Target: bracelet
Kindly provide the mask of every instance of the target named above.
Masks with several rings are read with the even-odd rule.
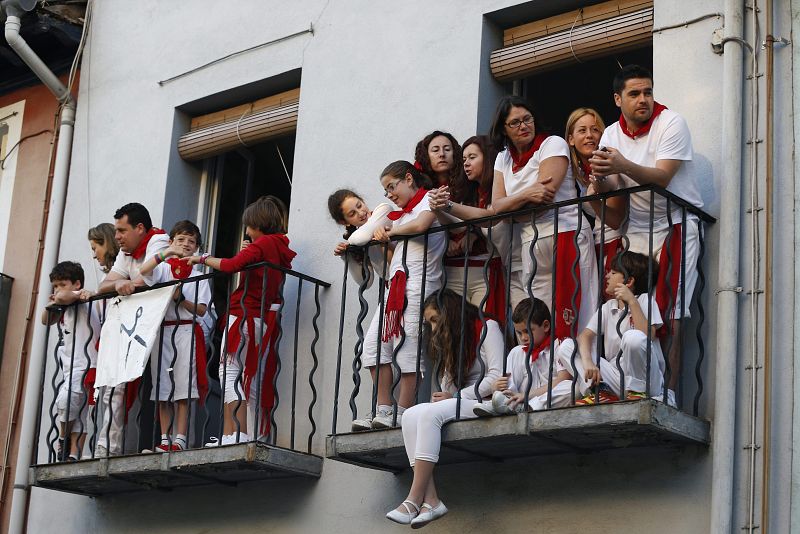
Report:
[[[448,200],[446,205],[445,207],[445,211],[448,213],[450,213],[453,207],[454,203],[450,200]]]
[[[154,256],[154,258],[156,262],[156,264],[159,264],[163,262],[166,258],[163,252],[157,252]]]
[[[201,254],[199,263],[203,265],[205,265],[207,260],[209,256],[210,258],[210,254],[206,253],[202,254]]]

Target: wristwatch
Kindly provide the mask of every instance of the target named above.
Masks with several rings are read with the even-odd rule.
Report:
[[[454,204],[451,200],[448,200],[445,207],[445,211],[449,213],[452,209]]]

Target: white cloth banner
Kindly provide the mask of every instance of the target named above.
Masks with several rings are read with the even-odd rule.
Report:
[[[176,288],[170,286],[129,296],[110,299],[106,309],[106,315],[101,332],[97,364],[95,387],[107,386],[114,387],[141,377],[144,371],[151,351],[158,342],[160,326]]]

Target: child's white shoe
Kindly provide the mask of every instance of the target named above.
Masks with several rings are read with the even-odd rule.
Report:
[[[479,417],[488,417],[497,416],[498,414],[494,409],[492,400],[488,400],[480,402],[474,405],[473,409],[473,413]]]
[[[402,414],[397,414],[396,425],[393,425],[394,413],[394,409],[390,408],[388,410],[379,408],[377,416],[372,421],[372,429],[381,429],[392,428],[395,426],[398,428],[402,426]]]
[[[351,431],[356,432],[361,431],[372,430],[373,413],[371,412],[365,416],[361,418],[353,420],[351,424]]]
[[[371,241],[377,228],[385,226],[389,223],[388,214],[393,211],[391,206],[386,203],[380,203],[373,211],[366,223],[356,230],[347,240],[349,244],[359,246],[365,245]]]
[[[510,398],[500,391],[495,391],[492,397],[492,405],[495,412],[499,415],[506,415],[523,412],[523,406],[521,402],[513,409],[508,406]]]
[[[411,524],[414,519],[420,514],[420,507],[410,500],[404,500],[400,505],[405,508],[405,512],[395,509],[389,511],[386,515],[387,519],[400,524],[406,525]]]

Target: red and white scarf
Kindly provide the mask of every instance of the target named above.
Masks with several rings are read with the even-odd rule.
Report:
[[[511,156],[513,164],[512,167],[512,172],[516,173],[526,165],[537,150],[538,151],[541,145],[549,136],[543,132],[535,135],[533,142],[530,148],[522,154],[518,153],[516,149],[513,145],[509,145],[509,152]]]
[[[639,128],[635,132],[630,132],[628,126],[627,122],[623,114],[620,115],[619,123],[623,134],[633,139],[640,137],[648,133],[654,121],[667,107],[655,101],[653,112],[650,118]]]

